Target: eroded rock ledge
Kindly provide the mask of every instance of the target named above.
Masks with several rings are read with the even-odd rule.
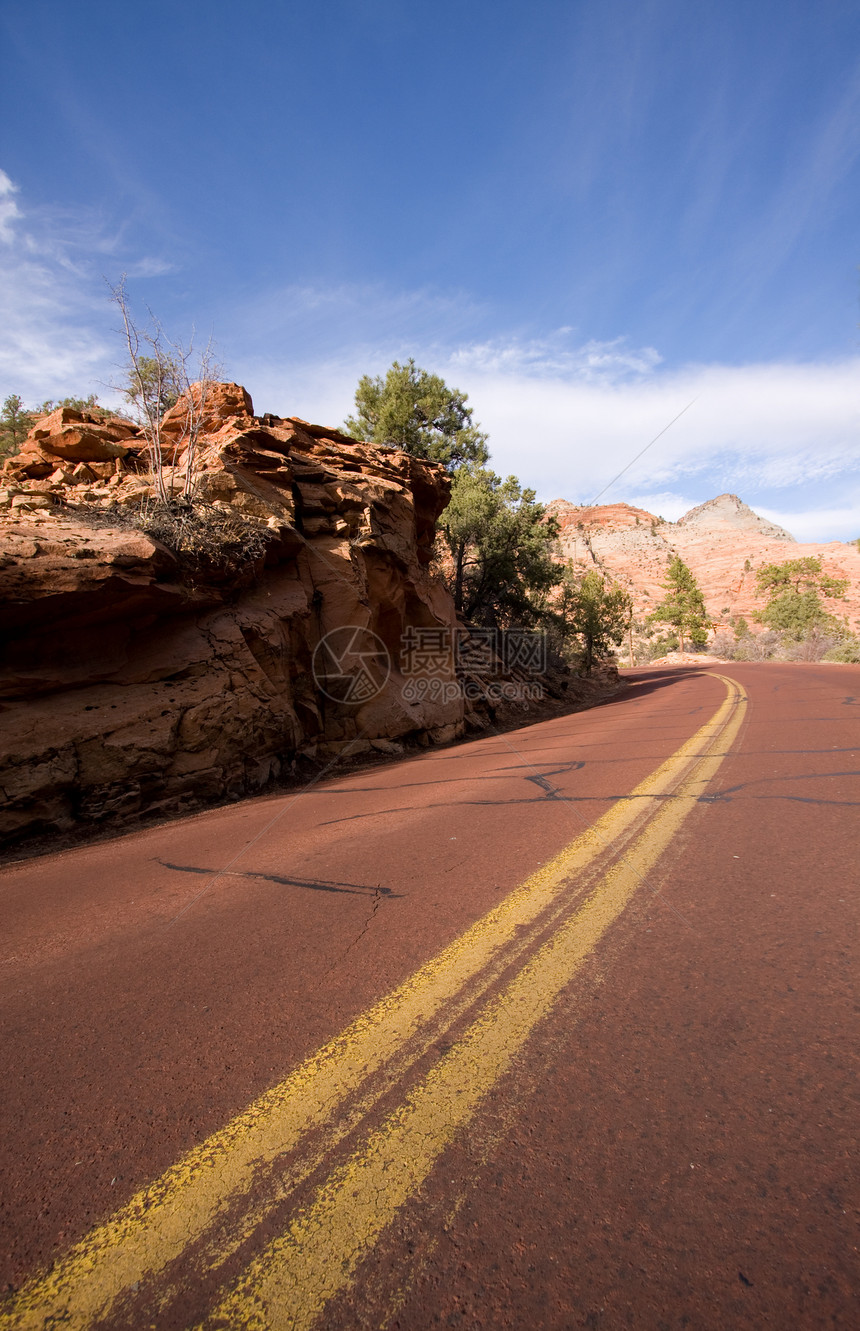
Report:
[[[5,465],[0,480],[0,630],[4,644],[0,677],[0,727],[2,731],[0,839],[143,813],[179,812],[204,800],[252,792],[299,763],[411,740],[423,744],[454,739],[464,729],[462,700],[404,702],[398,665],[400,637],[409,626],[449,628],[454,624],[453,604],[443,585],[430,574],[435,523],[449,496],[445,471],[396,450],[380,449],[297,419],[255,416],[246,391],[226,383],[209,399],[198,481],[199,495],[266,528],[266,552],[238,578],[191,579],[169,548],[110,517],[149,494],[143,440],[127,422],[62,410],[38,422],[20,455]],[[335,703],[317,688],[311,668],[313,652],[326,632],[345,624],[371,629],[389,649],[393,671],[382,689],[362,705]],[[184,460],[176,426],[168,455],[178,481]]]

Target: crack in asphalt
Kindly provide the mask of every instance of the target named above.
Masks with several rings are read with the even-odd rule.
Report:
[[[792,781],[802,781],[806,782],[817,779],[830,779],[838,777],[860,777],[860,770],[843,771],[819,773],[803,773],[794,775],[762,777],[755,781],[743,782],[728,787],[721,791],[699,796],[699,802],[716,802],[723,801],[730,802],[732,796],[741,792],[749,792],[752,787],[764,784],[776,784]],[[859,801],[826,799],[822,797],[805,797],[779,793],[769,795],[755,794],[746,796],[756,800],[771,800],[782,799],[800,802],[843,805],[852,806]]]
[[[366,921],[362,928],[342,954],[341,961],[345,958],[352,949],[357,946],[368,931],[375,917],[381,903],[383,896],[390,893],[390,889],[382,889],[380,885],[376,886],[373,901]]]
[[[331,964],[321,976],[317,984],[312,992],[317,993],[332,972],[342,966],[350,952],[359,944],[369,930],[384,897],[399,894],[392,894],[391,890],[377,885],[374,890],[373,900],[365,922],[354,938]]]
[[[544,794],[529,798],[525,797],[495,800],[491,798],[434,802],[422,807],[433,808],[460,807],[498,807],[541,804],[549,802],[578,803],[577,798],[565,794],[563,790],[550,782],[551,777],[581,770],[587,765],[583,760],[574,760],[555,767],[544,773],[533,771],[522,778],[538,787]],[[327,820],[318,825],[329,826],[344,822],[359,821],[391,813],[409,812],[414,806],[399,806]],[[499,772],[486,774],[481,780],[497,780],[508,779],[510,772],[522,772],[523,768],[518,765],[514,767],[502,768]],[[434,782],[417,784],[459,784],[469,778],[456,778],[451,782]]]
[[[375,886],[357,884],[334,880],[306,879],[288,877],[252,871],[225,870],[220,873],[218,877],[235,877],[245,879],[258,879],[281,886],[291,886],[313,891],[366,896],[372,894],[377,907],[381,898],[398,899],[404,894],[395,893],[392,889]],[[217,871],[199,866],[180,865],[162,860],[156,857],[156,862],[163,867],[174,871],[211,877]]]
[[[548,800],[567,799],[560,787],[553,786],[549,781],[550,777],[580,770],[585,767],[585,761],[572,761],[542,774],[536,772],[526,776],[525,780],[534,784],[544,791]]]

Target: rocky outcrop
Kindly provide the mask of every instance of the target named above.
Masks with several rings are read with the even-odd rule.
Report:
[[[456,737],[464,729],[463,701],[444,689],[415,701],[403,687],[401,640],[409,627],[450,631],[455,623],[451,598],[429,569],[436,518],[448,500],[448,478],[440,468],[393,449],[381,449],[295,418],[256,417],[244,388],[221,384],[206,402],[205,428],[196,461],[197,491],[215,514],[239,515],[260,538],[258,555],[227,569],[190,567],[178,550],[131,525],[129,517],[150,494],[145,442],[130,422],[62,409],[38,421],[23,450],[0,473],[0,633],[5,644],[0,669],[0,727],[2,731],[0,838],[123,816],[179,811],[201,800],[251,792],[301,764],[410,740],[426,744]],[[167,481],[179,491],[185,470],[180,409],[165,421]],[[327,634],[354,629],[356,640],[335,639],[334,657],[319,653]]]

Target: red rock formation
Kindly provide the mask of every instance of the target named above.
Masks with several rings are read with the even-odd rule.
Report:
[[[64,463],[71,464],[83,462],[102,464],[108,463],[112,472],[117,461],[126,457],[137,432],[133,424],[114,418],[105,420],[99,415],[76,411],[69,408],[60,408],[50,414],[40,418],[28,436],[20,453],[6,469],[21,479],[39,479],[50,475]]]
[[[625,504],[581,508],[559,499],[547,506],[559,521],[561,558],[572,560],[580,570],[597,567],[629,590],[633,597],[635,616],[643,620],[662,598],[667,565],[676,554],[691,568],[704,594],[709,613],[718,627],[739,615],[748,619],[765,604],[756,594],[756,569],[767,563],[779,563],[809,555],[820,557],[825,572],[850,580],[845,600],[829,603],[828,608],[840,618],[847,615],[851,628],[860,628],[860,552],[855,543],[799,544],[783,529],[759,516],[734,495],[723,495],[692,510],[675,523],[665,522],[656,516]]]
[[[400,635],[411,626],[447,628],[455,624],[451,598],[429,571],[436,518],[447,502],[449,483],[443,469],[396,450],[378,448],[294,418],[254,417],[249,395],[239,385],[220,385],[207,402],[206,432],[199,455],[198,494],[220,509],[247,517],[270,537],[264,556],[236,576],[193,577],[169,548],[109,515],[149,494],[145,442],[130,423],[64,410],[38,421],[21,455],[6,464],[0,476],[0,632],[6,644],[0,669],[1,788],[5,797],[0,837],[119,815],[180,810],[203,798],[251,792],[304,757],[322,759],[411,736],[425,743],[453,738],[463,729],[463,700],[433,696],[416,703],[403,700],[399,667]],[[322,637],[342,625],[371,630],[386,647],[393,667],[386,683],[374,663],[376,691],[360,704],[338,702],[320,692],[312,673],[312,656]],[[184,459],[180,448],[166,478],[180,489]],[[168,438],[182,408],[166,421]]]

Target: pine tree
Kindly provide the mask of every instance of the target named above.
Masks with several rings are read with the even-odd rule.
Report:
[[[0,456],[18,453],[35,420],[35,414],[25,411],[21,397],[14,393],[5,399],[0,416]]]
[[[580,640],[582,647],[582,665],[586,675],[590,675],[594,660],[608,652],[612,644],[619,645],[630,625],[632,610],[632,598],[622,587],[608,582],[597,570],[590,570],[579,578],[572,563],[565,568],[558,609],[563,635],[572,634]]]
[[[534,490],[524,489],[513,475],[504,480],[492,471],[466,464],[454,472],[450,502],[440,518],[440,528],[453,562],[451,589],[457,611],[479,624],[504,628],[539,623],[546,595],[560,580],[561,573],[550,552],[558,531],[555,521],[546,517],[544,506],[537,502]]]
[[[683,651],[685,636],[694,646],[703,646],[706,642],[709,623],[702,593],[691,571],[679,556],[675,556],[669,565],[666,581],[663,585],[666,595],[650,616],[651,620],[669,624],[675,629],[678,635],[681,651]]]
[[[394,362],[383,379],[364,376],[360,379],[355,395],[356,415],[345,422],[345,429],[355,437],[380,445],[394,445],[417,456],[442,463],[450,471],[468,463],[483,467],[488,459],[485,434],[473,422],[473,409],[467,405],[468,395],[448,387],[444,380],[420,368],[411,359],[404,365]]]
[[[768,600],[764,609],[754,614],[757,620],[772,629],[782,631],[798,642],[815,630],[839,629],[838,620],[822,605],[821,596],[832,599],[842,598],[848,586],[848,580],[833,577],[824,572],[820,557],[808,556],[778,564],[769,564],[757,569],[757,595],[768,595]]]

